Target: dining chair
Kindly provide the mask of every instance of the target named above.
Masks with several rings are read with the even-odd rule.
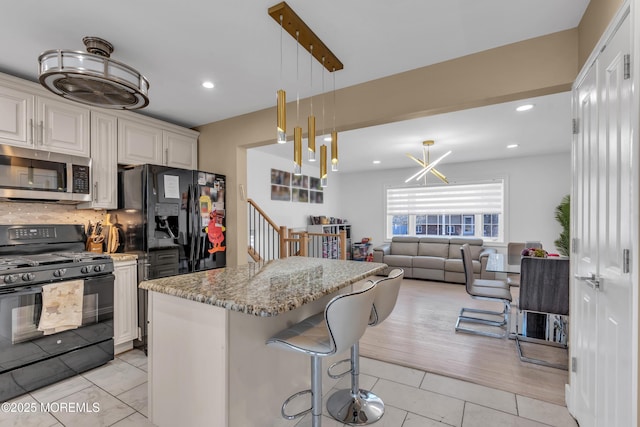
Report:
[[[509,286],[505,281],[499,280],[487,280],[475,279],[473,272],[473,267],[470,249],[468,244],[463,244],[460,249],[465,273],[465,289],[472,299],[497,302],[501,303],[503,307],[502,311],[496,311],[463,307],[460,311],[455,327],[455,331],[500,338],[505,338],[509,333],[509,319],[511,308],[512,297]],[[463,326],[462,323],[472,323],[503,328],[503,332],[499,333]]]
[[[528,357],[523,354],[521,342],[529,342],[567,349],[567,319],[569,315],[569,284],[570,264],[568,258],[549,257],[551,258],[523,257],[521,261],[521,269],[520,292],[518,306],[518,316],[516,316],[516,330],[515,337],[518,354],[522,361],[565,370],[567,369],[568,363],[559,363],[537,358]],[[529,328],[526,321],[530,317],[537,317],[542,319],[541,326],[533,325]],[[536,336],[531,338],[532,330],[536,332]],[[519,323],[520,318],[524,319],[522,327]],[[527,316],[531,313],[535,316]]]
[[[509,242],[507,250],[507,264],[519,266],[522,256],[522,252],[526,246],[524,242]],[[507,274],[507,282],[510,286],[517,287],[519,286],[519,274]]]
[[[539,241],[526,241],[525,244],[525,248],[535,248],[542,249],[543,247],[542,243]]]

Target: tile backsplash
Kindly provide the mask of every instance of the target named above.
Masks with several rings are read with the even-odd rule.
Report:
[[[8,225],[11,224],[81,224],[86,227],[89,221],[94,222],[101,221],[105,222],[106,210],[78,209],[73,205],[67,205],[52,203],[40,203],[0,202],[0,224]]]

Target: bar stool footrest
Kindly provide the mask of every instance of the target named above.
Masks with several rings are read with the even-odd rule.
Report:
[[[327,374],[330,378],[335,379],[339,379],[352,372],[351,368],[339,374],[334,374],[330,371],[333,369],[337,366],[344,363],[350,363],[351,359],[349,357],[348,359],[344,359],[334,363],[327,368]]]
[[[312,407],[298,413],[292,415],[286,414],[286,406],[294,399],[303,395],[308,394],[313,394],[312,389],[308,389],[293,394],[286,399],[281,408],[281,414],[284,419],[291,420],[296,419],[303,416],[312,411]]]
[[[384,402],[377,396],[369,391],[360,389],[357,396],[353,396],[350,389],[342,389],[332,394],[329,398],[326,405],[328,413],[339,422],[351,425],[365,425],[377,422],[384,414]]]

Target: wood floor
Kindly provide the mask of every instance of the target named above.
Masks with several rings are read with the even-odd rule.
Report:
[[[467,295],[463,285],[405,279],[402,284],[397,303],[393,312],[383,323],[376,327],[369,328],[360,342],[360,354],[366,357],[410,367],[491,387],[565,406],[564,389],[568,379],[567,371],[521,362],[517,354],[514,340],[494,338],[455,332],[454,325],[461,306],[501,310],[500,304],[474,300]],[[535,344],[529,344],[523,349],[528,356],[567,358],[566,350]],[[514,298],[518,289],[514,287]]]

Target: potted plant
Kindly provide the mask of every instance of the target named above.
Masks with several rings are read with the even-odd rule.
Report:
[[[560,255],[569,256],[570,250],[570,195],[565,195],[561,202],[555,209],[555,218],[560,224],[562,228],[559,238],[554,241],[554,243]]]

